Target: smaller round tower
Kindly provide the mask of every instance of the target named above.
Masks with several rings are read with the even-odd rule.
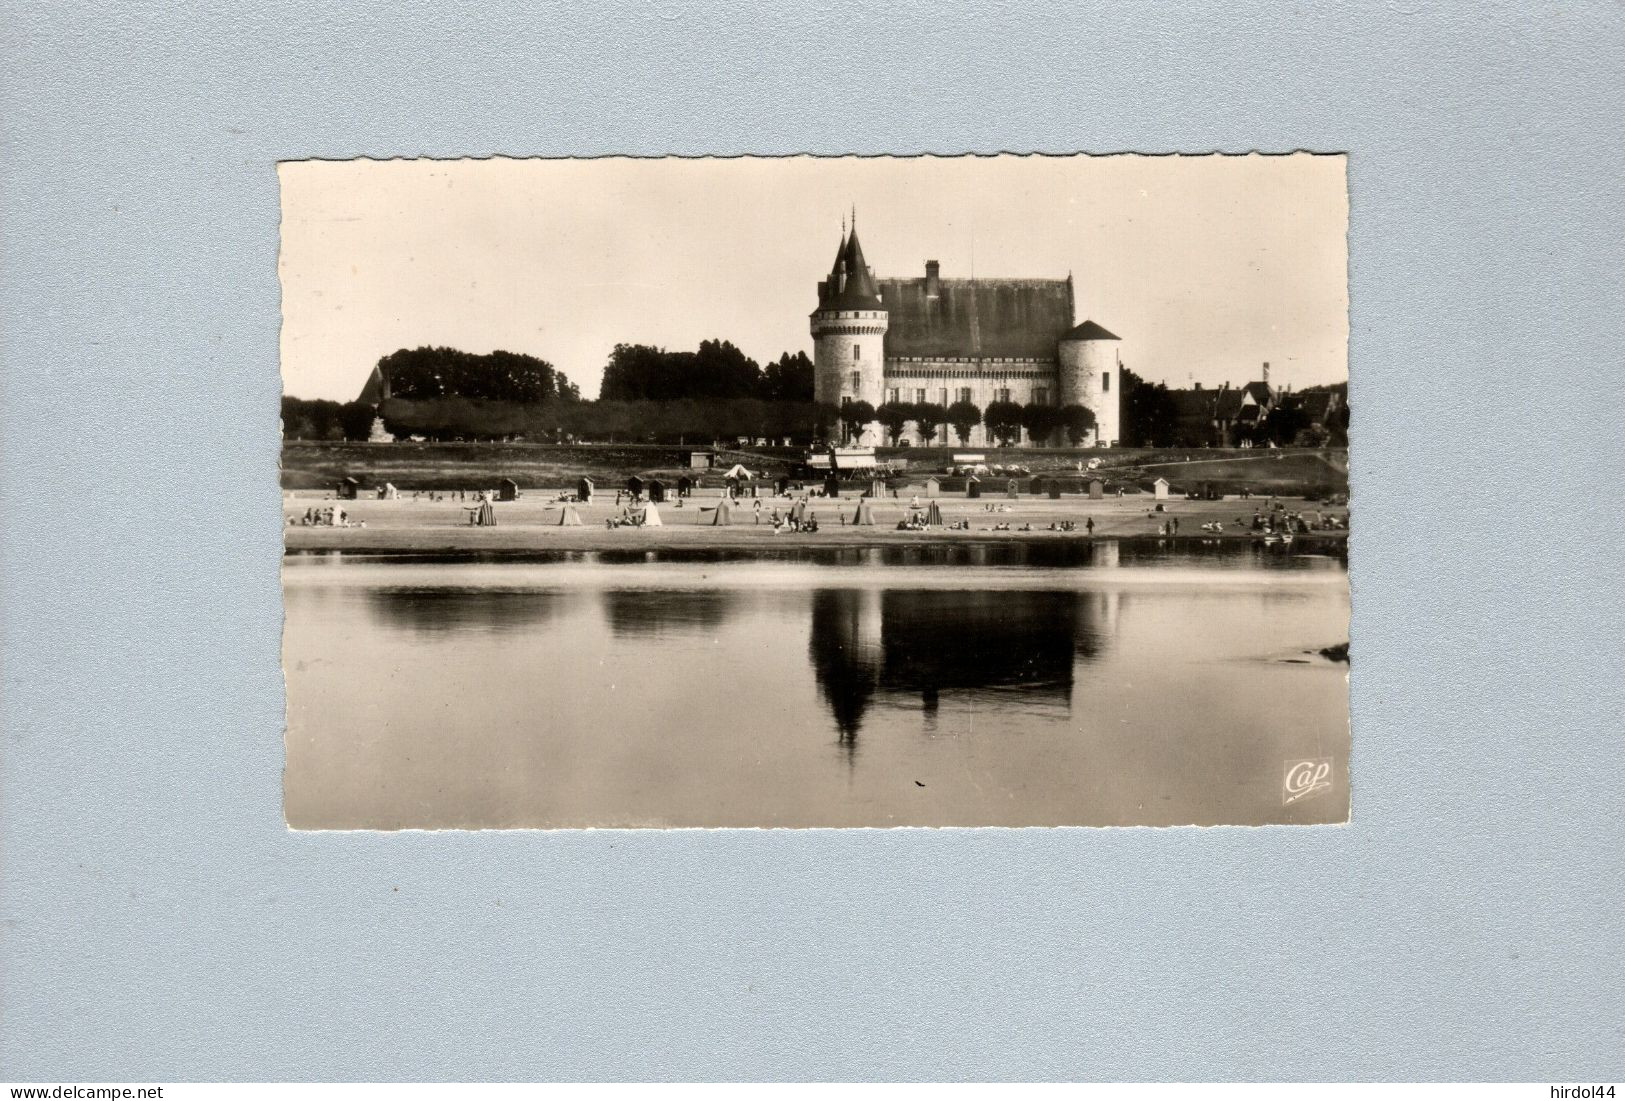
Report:
[[[855,227],[844,236],[829,277],[819,284],[819,306],[811,315],[811,333],[814,339],[814,398],[819,403],[842,406],[861,401],[877,407],[884,402],[884,337],[888,327],[888,313],[878,293],[872,272],[866,265]],[[871,421],[861,425],[843,425],[850,433],[861,430],[864,443],[877,443],[882,435],[879,423]]]
[[[1062,336],[1058,344],[1059,396],[1061,404],[1077,404],[1090,408],[1096,419],[1094,442],[1096,446],[1108,446],[1121,439],[1121,381],[1120,338],[1093,321],[1085,321]]]

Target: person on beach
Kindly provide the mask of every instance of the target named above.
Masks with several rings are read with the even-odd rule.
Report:
[[[1092,537],[1095,525],[1092,517],[1087,517],[1085,525],[1086,533]]]

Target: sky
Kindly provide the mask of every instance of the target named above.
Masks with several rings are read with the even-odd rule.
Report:
[[[702,339],[729,339],[759,363],[812,346],[807,319],[854,207],[866,259],[878,277],[923,276],[925,260],[939,260],[943,277],[1074,278],[1077,320],[1093,319],[1120,337],[1123,363],[1145,378],[1178,386],[1249,382],[1270,362],[1272,383],[1297,387],[1347,380],[1348,309],[1346,157],[1297,154],[1288,156],[814,158],[305,161],[279,164],[282,199],[282,372],[285,393],[304,398],[355,399],[377,359],[404,346],[445,345],[479,353],[500,349],[544,358],[595,398],[607,356],[617,342],[693,350]]]

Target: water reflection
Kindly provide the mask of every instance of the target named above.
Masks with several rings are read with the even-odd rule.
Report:
[[[816,589],[811,595],[809,656],[821,695],[835,719],[841,745],[852,751],[870,703],[879,693],[901,700],[917,694],[929,723],[945,692],[997,689],[1016,691],[1024,702],[1046,702],[1069,709],[1076,669],[1092,660],[1115,629],[1121,599],[1118,593],[1031,592],[1011,591]]]
[[[576,591],[395,587],[364,590],[367,607],[384,625],[432,635],[468,630],[515,631],[544,624],[578,608],[586,595]]]
[[[602,605],[611,631],[617,637],[658,637],[672,635],[713,634],[740,612],[742,596],[733,589],[709,589],[645,590],[613,589],[602,591]]]

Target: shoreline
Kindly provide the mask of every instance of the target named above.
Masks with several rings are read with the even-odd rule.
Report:
[[[581,526],[561,526],[562,504],[541,493],[494,504],[496,526],[470,526],[468,500],[336,500],[325,496],[286,494],[282,504],[285,553],[337,551],[372,554],[576,551],[857,547],[938,547],[981,544],[1082,544],[1107,541],[1176,547],[1263,542],[1266,537],[1250,528],[1251,513],[1267,510],[1267,499],[1165,500],[1160,513],[1146,496],[1117,498],[935,498],[946,522],[969,522],[969,529],[898,530],[895,525],[911,511],[907,498],[872,499],[873,525],[854,525],[858,498],[814,498],[810,511],[821,521],[817,532],[773,531],[768,519],[776,507],[781,513],[791,504],[786,498],[763,498],[759,523],[750,497],[736,505],[732,525],[712,525],[717,497],[690,497],[680,509],[672,501],[658,507],[660,526],[608,528],[606,521],[622,514],[611,497],[572,506]],[[1296,534],[1287,550],[1309,547],[1342,550],[1349,535],[1347,527]],[[334,527],[298,524],[308,508],[341,507],[356,526]],[[1347,519],[1347,506],[1332,507],[1280,498],[1287,511]],[[1162,534],[1160,527],[1171,520],[1180,523],[1178,534]],[[1065,520],[1077,526],[1073,531],[1049,530]],[[1222,531],[1202,531],[1203,523],[1224,525]],[[991,531],[995,524],[1008,524],[1011,530]]]

